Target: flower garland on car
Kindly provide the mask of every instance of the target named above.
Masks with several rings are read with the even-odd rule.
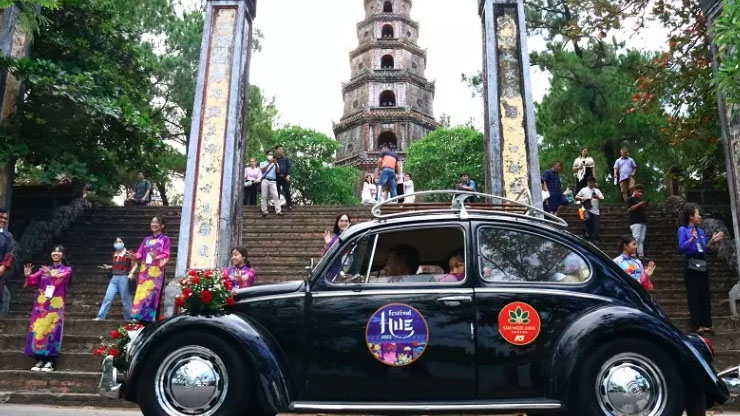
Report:
[[[189,270],[186,276],[180,279],[179,284],[182,294],[175,299],[175,306],[186,309],[191,312],[198,313],[210,313],[221,312],[228,306],[232,306],[235,302],[232,290],[232,286],[227,275],[224,275],[220,269],[214,270]]]
[[[95,355],[104,357],[109,355],[113,357],[113,366],[120,371],[126,371],[128,366],[126,358],[128,347],[131,340],[129,332],[139,330],[143,328],[143,324],[137,324],[131,323],[120,327],[109,332],[109,334],[113,341],[106,342],[102,336],[101,339],[102,345],[97,347],[92,351]]]

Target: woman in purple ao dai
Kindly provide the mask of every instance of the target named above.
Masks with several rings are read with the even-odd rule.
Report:
[[[52,265],[44,266],[32,274],[32,264],[26,264],[24,268],[25,281],[24,287],[36,287],[37,298],[35,300],[29,324],[29,330],[24,350],[25,354],[36,359],[38,363],[30,370],[49,372],[54,370],[54,363],[60,351],[62,342],[65,307],[68,286],[73,269],[67,265],[64,259],[64,246],[56,245],[51,253]]]

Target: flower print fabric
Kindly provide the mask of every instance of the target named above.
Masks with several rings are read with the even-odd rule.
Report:
[[[642,282],[643,277],[644,273],[644,268],[640,260],[625,255],[621,255],[613,259],[613,260],[617,265],[634,279],[638,281],[638,282]]]
[[[163,234],[156,236],[149,236],[144,239],[136,253],[136,257],[141,263],[137,284],[138,283],[133,302],[131,314],[132,318],[140,321],[153,322],[157,320],[157,311],[166,271],[164,265],[170,256],[170,238]],[[151,261],[147,265],[147,260]]]
[[[231,284],[232,289],[243,288],[249,287],[253,285],[255,280],[256,273],[254,269],[245,265],[240,267],[231,266],[224,270],[224,273],[228,278]]]
[[[33,308],[29,324],[29,330],[24,351],[26,355],[34,357],[39,356],[55,357],[59,355],[62,340],[66,298],[69,280],[72,273],[72,268],[64,265],[48,266],[50,272],[44,273],[42,269],[28,276],[27,283],[36,287],[37,295]],[[54,289],[51,297],[47,298],[47,289],[51,285]]]

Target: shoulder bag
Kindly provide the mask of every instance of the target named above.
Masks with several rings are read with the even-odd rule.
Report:
[[[707,264],[706,260],[691,258],[687,258],[687,266],[689,270],[691,270],[701,272],[707,272]]]

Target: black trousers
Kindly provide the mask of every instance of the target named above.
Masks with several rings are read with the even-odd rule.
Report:
[[[276,180],[278,193],[279,194],[282,192],[285,198],[287,207],[292,207],[292,200],[290,190],[290,182],[286,180],[284,176],[279,175]]]
[[[596,215],[587,211],[586,212],[586,217],[584,220],[584,226],[586,230],[587,236],[588,241],[598,241],[600,233],[600,215]]]
[[[253,183],[252,186],[246,187],[244,188],[243,205],[257,205],[257,188],[261,186],[259,182],[257,183]]]
[[[684,276],[691,322],[695,328],[702,327],[712,327],[711,308],[708,274],[707,272],[701,272],[689,269],[687,265],[687,260],[684,263]]]

